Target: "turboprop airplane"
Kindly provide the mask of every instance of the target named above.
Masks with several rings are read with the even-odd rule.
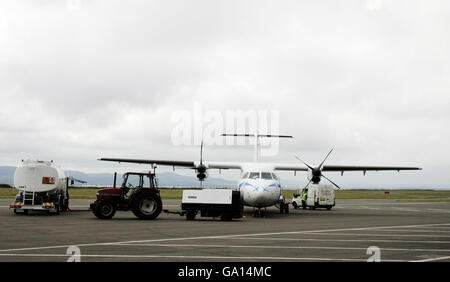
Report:
[[[188,161],[166,160],[114,158],[100,158],[97,160],[106,161],[110,161],[122,163],[150,164],[154,167],[158,165],[189,168],[196,170],[197,178],[201,181],[205,180],[208,175],[208,170],[213,169],[235,169],[241,171],[241,176],[235,189],[240,191],[245,205],[253,207],[255,216],[264,216],[265,207],[274,206],[280,207],[280,213],[289,213],[289,206],[282,194],[282,189],[279,176],[274,172],[279,171],[307,171],[308,182],[307,186],[311,183],[318,184],[322,177],[332,183],[335,187],[340,188],[337,184],[332,181],[323,174],[324,171],[339,171],[342,175],[344,171],[363,171],[364,175],[368,171],[385,171],[392,170],[396,171],[405,170],[421,170],[421,168],[415,167],[391,166],[362,166],[340,165],[325,165],[324,163],[331,153],[332,149],[320,164],[316,166],[308,164],[295,156],[301,163],[268,163],[258,162],[259,146],[259,138],[293,138],[292,136],[282,135],[248,134],[222,134],[222,136],[230,136],[255,137],[254,162],[231,162],[203,161],[202,151],[203,145],[203,141],[200,150],[200,161]]]

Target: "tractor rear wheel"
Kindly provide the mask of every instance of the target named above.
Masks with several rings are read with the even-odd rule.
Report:
[[[133,200],[132,207],[132,211],[138,218],[147,220],[151,220],[156,218],[161,213],[162,209],[162,203],[161,199],[159,195],[153,192],[149,192],[145,191],[147,192],[142,192],[136,196],[137,197]]]

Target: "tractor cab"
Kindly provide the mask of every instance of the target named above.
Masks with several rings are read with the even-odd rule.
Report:
[[[121,186],[122,194],[125,199],[129,200],[137,190],[138,191],[141,189],[157,189],[157,184],[155,180],[155,175],[151,173],[142,173],[132,172],[128,172],[123,175],[123,181]]]

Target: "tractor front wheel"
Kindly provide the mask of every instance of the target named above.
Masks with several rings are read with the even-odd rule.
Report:
[[[116,207],[112,202],[108,201],[98,201],[95,208],[93,211],[94,215],[99,218],[102,219],[111,219],[114,215],[116,211]]]

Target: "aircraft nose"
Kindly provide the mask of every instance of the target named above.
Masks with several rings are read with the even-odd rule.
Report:
[[[251,190],[253,205],[258,206],[267,206],[268,204],[273,202],[272,196],[271,193],[270,194],[268,190],[267,183],[264,181],[256,181],[251,184]]]

